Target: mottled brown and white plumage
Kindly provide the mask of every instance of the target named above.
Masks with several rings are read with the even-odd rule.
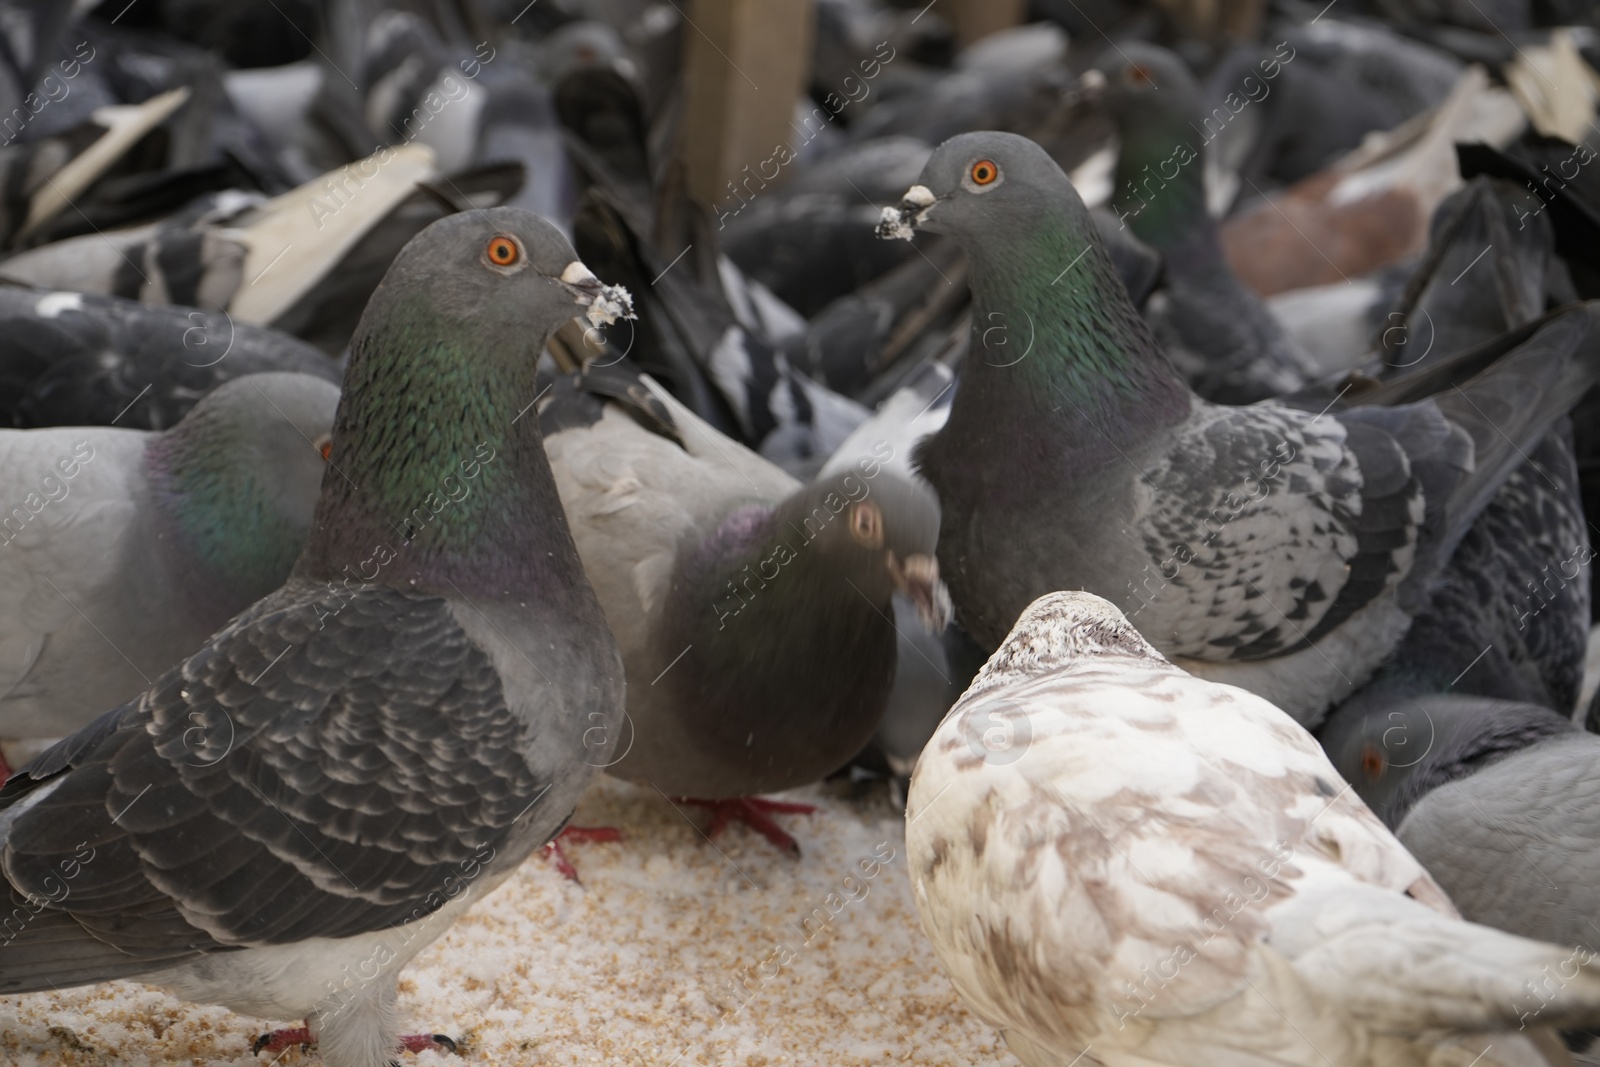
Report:
[[[1243,690],[1193,677],[1164,660],[1111,604],[1086,593],[1059,591],[1031,605],[923,752],[909,795],[907,844],[921,921],[959,992],[1030,1067],[1219,1067],[1539,1064],[1553,1044],[1538,1028],[1593,1025],[1600,1017],[1600,967],[1586,954],[1465,923],[1429,875],[1341,780],[1313,738],[1277,707]]]

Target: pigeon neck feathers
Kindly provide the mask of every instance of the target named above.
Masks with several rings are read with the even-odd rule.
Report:
[[[257,458],[251,427],[218,408],[200,405],[170,430],[152,437],[144,452],[145,473],[159,508],[158,523],[176,557],[185,561],[179,572],[196,594],[220,604],[235,604],[261,598],[277,587],[293,565],[306,536],[303,514],[297,521],[281,503],[281,487],[272,483],[273,474]]]
[[[1182,112],[1196,109],[1187,106],[1177,113],[1151,106],[1125,116],[1118,126],[1122,138],[1115,175],[1112,205],[1117,215],[1140,240],[1164,253],[1168,258],[1203,259],[1221,264],[1222,254],[1215,226],[1206,208],[1203,143]]]
[[[1192,394],[1159,349],[1149,329],[1127,296],[1085,208],[1057,202],[1043,217],[1018,220],[1014,239],[966,241],[973,298],[973,344],[963,368],[963,385],[953,404],[988,409],[996,426],[1012,426],[1031,435],[1048,425],[1048,436],[1070,438],[1089,449],[1144,435],[1150,427],[1179,423],[1189,412]],[[1068,185],[1063,194],[1076,198]]]
[[[522,417],[536,395],[534,358],[498,360],[471,348],[496,341],[436,312],[426,297],[392,302],[385,316],[368,315],[352,344],[330,460],[309,541],[296,573],[316,579],[373,581],[392,587],[494,597],[533,594],[545,599],[582,583],[581,569],[543,448],[537,417]],[[530,348],[526,337],[500,341]]]

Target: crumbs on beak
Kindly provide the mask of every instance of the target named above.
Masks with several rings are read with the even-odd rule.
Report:
[[[914,236],[913,228],[909,224],[901,208],[894,206],[887,206],[882,209],[880,219],[875,232],[880,239],[900,239],[911,240]]]

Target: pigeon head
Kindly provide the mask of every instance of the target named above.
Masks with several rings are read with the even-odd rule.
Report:
[[[1188,412],[1189,396],[1128,296],[1090,214],[1064,172],[1044,150],[1027,138],[1004,132],[976,132],[953,137],[937,147],[898,207],[884,207],[879,236],[910,238],[916,229],[948,235],[966,252],[973,303],[972,353],[951,413],[987,423],[1009,411],[1002,433],[1021,435],[1017,411],[1061,425],[1071,422],[1060,401],[1063,393],[1071,403],[1065,410],[1094,412],[1098,428],[1088,432],[1102,437],[1108,420],[1173,421]]]
[[[627,290],[603,284],[586,268],[558,228],[527,210],[503,207],[461,212],[430,224],[403,248],[370,299],[352,340],[328,471],[301,569],[318,577],[350,571],[368,580],[395,580],[430,589],[495,590],[567,589],[576,559],[534,416],[525,417],[537,395],[535,365],[553,331],[581,312],[597,325],[632,313]]]
[[[1107,49],[1093,68],[1103,76],[1095,94],[1100,104],[1119,126],[1119,131],[1125,135],[1127,128],[1141,124],[1159,123],[1166,125],[1199,120],[1201,88],[1188,68],[1176,54],[1160,46],[1131,40],[1124,45]]]
[[[1554,735],[1574,730],[1572,724],[1551,710],[1533,704],[1457,694],[1424,694],[1411,698],[1354,698],[1335,711],[1319,731],[1319,739],[1333,764],[1363,800],[1392,830],[1398,827],[1415,803],[1438,786],[1469,776],[1498,759]]]
[[[429,225],[402,249],[371,300],[352,344],[410,303],[423,306],[436,321],[461,324],[472,336],[494,341],[493,350],[482,353],[489,358],[537,358],[550,334],[568,319],[583,313],[595,327],[633,314],[627,290],[605,285],[582,263],[566,237],[552,223],[529,211],[510,207],[459,212]]]
[[[1179,57],[1162,47],[1131,41],[1125,46],[1107,51],[1098,68],[1105,77],[1098,99],[1117,127],[1120,145],[1113,185],[1112,208],[1140,239],[1166,252],[1201,230],[1209,233],[1210,221],[1205,202],[1203,147],[1205,140],[1200,87]]]
[[[1166,665],[1166,661],[1112,603],[1084,591],[1057,591],[1037,598],[1019,617],[1009,634],[981,669],[963,699],[985,690],[1023,681],[1101,656],[1135,657]]]
[[[992,251],[1002,255],[1029,244],[1029,235],[1043,218],[1085,236],[1094,232],[1092,219],[1060,167],[1033,141],[1015,134],[989,131],[961,134],[941,144],[928,159],[916,183],[905,194],[897,207],[884,207],[878,232],[881,237],[910,239],[916,230],[951,235],[970,255]]]
[[[930,632],[941,632],[949,620],[950,602],[934,556],[941,514],[935,496],[928,490],[886,470],[870,480],[851,472],[820,479],[798,491],[780,510],[780,517],[807,538],[807,552],[815,552],[830,572],[847,578],[875,607],[886,608],[893,592],[901,592],[917,607],[921,620]]]

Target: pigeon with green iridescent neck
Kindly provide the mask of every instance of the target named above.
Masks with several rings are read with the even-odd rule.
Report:
[[[1314,374],[1314,363],[1254,294],[1241,283],[1227,263],[1206,201],[1205,168],[1206,138],[1200,88],[1179,58],[1158,46],[1130,41],[1102,59],[1106,80],[1100,96],[1117,127],[1120,143],[1111,208],[1137,238],[1161,252],[1166,260],[1166,282],[1145,310],[1159,341],[1198,394],[1219,403],[1249,403],[1299,388]]]
[[[541,410],[551,462],[580,553],[617,639],[627,671],[629,724],[610,772],[713,807],[713,833],[732,817],[748,823],[779,847],[798,852],[795,842],[767,816],[796,807],[753,796],[815,782],[848,762],[872,736],[886,708],[896,671],[897,636],[890,601],[897,591],[914,603],[929,630],[943,629],[949,604],[934,555],[939,510],[931,492],[889,469],[894,449],[883,441],[839,471],[805,485],[703,422],[651,380],[620,367],[592,367],[553,386]]]
[[[623,715],[622,664],[570,536],[535,417],[522,417],[535,397],[535,364],[552,332],[579,311],[601,320],[626,311],[627,294],[598,284],[554,225],[524,210],[466,211],[431,224],[403,249],[369,302],[353,341],[328,462],[308,540],[286,585],[241,613],[140,695],[40,756],[0,790],[0,888],[27,919],[7,927],[0,957],[0,994],[131,978],[260,1018],[306,1021],[304,1027],[264,1035],[257,1051],[315,1042],[327,1067],[386,1067],[398,1050],[454,1046],[431,1033],[402,1038],[396,1025],[397,971],[561,829],[592,773],[609,759]]]
[[[80,729],[105,709],[139,693],[243,609],[284,584],[306,538],[322,477],[339,390],[334,384],[304,375],[273,373],[234,378],[206,396],[175,427],[162,433],[92,426],[0,431],[0,450],[9,458],[0,491],[0,700],[0,748],[24,739],[57,739]],[[16,767],[19,748],[12,748],[6,762]]]
[[[1600,376],[1600,306],[1559,314],[1462,385],[1407,403],[1313,412],[1270,401],[1236,409],[1202,401],[1182,380],[1128,300],[1104,253],[1089,215],[1059,167],[1036,144],[1014,135],[981,132],[943,143],[898,207],[886,208],[881,232],[892,236],[923,228],[951,235],[967,252],[973,296],[973,342],[947,424],[919,450],[919,468],[939,493],[943,513],[938,555],[962,625],[982,646],[995,647],[1027,604],[1051,589],[1086,589],[1116,602],[1157,648],[1188,671],[1264,695],[1308,725],[1366,680],[1401,638],[1458,541],[1515,466]]]

